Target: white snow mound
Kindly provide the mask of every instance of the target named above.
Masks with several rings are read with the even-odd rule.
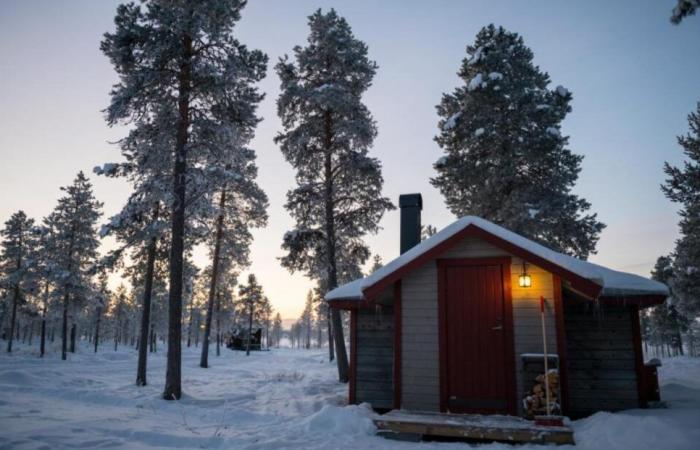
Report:
[[[376,428],[371,418],[374,414],[369,404],[364,403],[359,405],[350,405],[342,407],[327,404],[320,410],[308,418],[305,425],[307,432],[314,434],[334,435],[348,437],[346,436],[374,435]]]

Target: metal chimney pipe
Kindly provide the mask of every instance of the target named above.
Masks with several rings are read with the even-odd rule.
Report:
[[[400,253],[402,254],[421,242],[421,222],[422,196],[418,193],[413,194],[404,194],[399,196],[399,206],[401,210],[400,225]]]

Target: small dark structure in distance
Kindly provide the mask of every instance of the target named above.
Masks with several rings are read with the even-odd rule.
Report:
[[[228,335],[226,339],[226,347],[233,350],[241,350],[245,351],[247,349],[248,341],[248,332],[238,329]],[[250,351],[258,351],[262,350],[262,328],[257,328],[252,331],[250,341]]]

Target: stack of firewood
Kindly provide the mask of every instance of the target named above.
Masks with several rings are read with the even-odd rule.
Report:
[[[530,392],[526,393],[526,397],[523,400],[523,407],[526,417],[533,418],[536,416],[547,414],[546,401],[545,373],[541,373],[535,379],[535,383]],[[546,375],[549,389],[550,414],[556,415],[560,413],[560,407],[558,402],[559,382],[558,369],[550,369]]]

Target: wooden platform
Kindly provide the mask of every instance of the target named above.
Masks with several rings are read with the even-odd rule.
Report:
[[[535,443],[574,444],[573,431],[568,426],[558,427],[546,427],[536,426],[533,422],[516,417],[508,416],[448,414],[428,413],[415,413],[404,411],[392,411],[383,415],[379,415],[373,420],[379,430],[385,430],[401,434],[410,434],[468,439],[517,443]]]

